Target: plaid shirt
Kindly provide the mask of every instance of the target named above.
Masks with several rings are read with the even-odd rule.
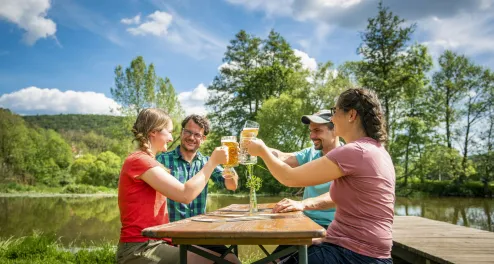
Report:
[[[191,163],[190,163],[183,159],[180,150],[180,145],[175,150],[160,154],[155,158],[166,167],[170,169],[172,175],[182,183],[184,183],[200,171],[209,159],[209,157],[205,156],[198,152]],[[167,204],[170,222],[172,222],[188,218],[200,214],[204,214],[206,210],[207,194],[208,187],[207,184],[198,197],[189,204],[183,204],[167,198]],[[223,168],[219,166],[214,169],[211,178],[215,184],[219,184],[221,188],[225,186],[222,174]]]

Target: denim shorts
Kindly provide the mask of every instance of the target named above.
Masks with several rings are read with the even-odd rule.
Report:
[[[313,264],[336,264],[334,263],[342,264],[346,263],[357,264],[393,264],[392,258],[382,259],[378,258],[374,258],[367,256],[359,254],[350,250],[333,244],[327,243],[322,243],[317,245],[313,245],[308,248],[308,263]],[[287,264],[298,264],[298,252],[297,252],[282,260],[280,263]]]

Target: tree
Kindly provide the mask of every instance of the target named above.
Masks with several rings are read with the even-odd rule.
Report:
[[[407,43],[415,29],[415,24],[408,26],[404,26],[405,20],[395,15],[386,7],[380,2],[378,6],[378,15],[373,18],[369,18],[367,28],[365,32],[361,33],[361,37],[363,42],[358,49],[357,53],[363,56],[363,60],[357,64],[357,78],[361,84],[376,91],[383,103],[388,134],[392,138],[391,131],[392,133],[394,124],[392,119],[395,106],[402,96],[404,87],[410,80],[410,73],[404,70],[407,57]]]
[[[429,80],[426,73],[432,68],[432,58],[428,55],[427,48],[421,45],[414,45],[409,50],[405,59],[405,67],[404,71],[409,73],[410,78],[404,87],[404,92],[402,98],[398,103],[397,115],[402,118],[397,118],[396,125],[397,132],[391,143],[392,157],[397,165],[399,174],[403,171],[404,185],[407,185],[409,176],[412,174],[412,168],[414,164],[420,156],[424,146],[429,142],[431,135],[436,124],[432,109],[434,108],[433,102],[429,99],[431,94],[428,88]]]
[[[124,73],[122,66],[118,65],[115,69],[115,87],[110,89],[113,97],[121,106],[120,110],[124,115],[131,116],[136,116],[143,108],[154,107],[165,109],[173,118],[179,118],[183,115],[183,111],[178,100],[176,92],[168,78],[163,79],[156,76],[154,66],[152,63],[147,66],[142,56],[138,56],[131,62],[130,67],[126,68]]]
[[[278,96],[286,90],[294,89],[286,82],[290,75],[301,68],[299,58],[295,56],[290,46],[280,34],[272,31],[266,40],[262,40],[241,30],[230,43],[223,59],[224,64],[220,69],[219,75],[215,77],[213,83],[208,88],[212,95],[208,100],[206,104],[210,110],[209,118],[215,128],[223,132],[240,131],[245,120],[255,120],[258,112],[263,102],[273,96]]]
[[[470,64],[468,60],[465,56],[457,54],[451,51],[447,50],[439,57],[438,63],[439,61],[440,70],[433,75],[433,79],[434,97],[437,101],[439,109],[438,114],[441,115],[441,121],[445,122],[446,136],[446,143],[448,148],[452,148],[452,131],[453,123],[457,121],[458,115],[456,109],[456,104],[466,97],[467,88],[466,87],[466,75]]]
[[[468,68],[468,71],[466,75],[466,79],[467,101],[464,108],[461,112],[463,116],[466,116],[466,126],[464,130],[463,158],[462,163],[464,170],[466,170],[469,150],[473,136],[472,130],[474,125],[484,117],[488,112],[489,104],[490,104],[488,91],[494,86],[494,79],[490,70],[483,70],[482,67],[471,64]]]

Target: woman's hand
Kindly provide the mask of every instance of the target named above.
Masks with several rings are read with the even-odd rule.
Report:
[[[228,148],[223,146],[221,147],[216,147],[211,155],[210,159],[213,164],[216,165],[223,164],[227,163],[228,159]]]
[[[268,149],[264,142],[260,139],[256,139],[246,142],[246,147],[249,154],[253,156],[262,156]]]

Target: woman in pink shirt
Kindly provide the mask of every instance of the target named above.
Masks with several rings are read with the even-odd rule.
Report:
[[[282,184],[292,187],[301,187],[317,185],[330,181],[334,181],[330,188],[330,194],[333,207],[337,207],[335,219],[328,228],[326,237],[315,241],[308,249],[308,263],[314,264],[321,263],[392,263],[391,255],[395,194],[395,170],[390,156],[383,145],[387,138],[384,117],[379,100],[374,92],[364,89],[348,89],[339,96],[336,106],[332,110],[335,135],[343,138],[347,144],[334,149],[327,154],[325,158],[318,159],[296,168],[292,168],[275,157],[261,140],[251,141],[248,147],[249,154],[261,157],[274,177]],[[284,263],[298,263],[297,254],[286,259]]]

